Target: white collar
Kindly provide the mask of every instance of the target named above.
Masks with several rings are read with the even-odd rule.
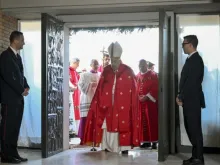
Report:
[[[16,56],[17,56],[18,51],[17,51],[13,48],[10,46],[11,50],[13,51]]]
[[[191,53],[188,57],[189,58],[198,51],[195,51]]]

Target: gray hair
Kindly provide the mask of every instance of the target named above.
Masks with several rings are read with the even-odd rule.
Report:
[[[69,61],[75,63],[77,62],[80,62],[80,59],[78,58],[73,58]]]

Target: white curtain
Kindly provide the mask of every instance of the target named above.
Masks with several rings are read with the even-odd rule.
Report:
[[[23,61],[24,70],[24,74],[30,87],[30,91],[29,95],[25,98],[25,102],[23,119],[21,127],[18,145],[20,146],[27,147],[40,148],[41,142],[41,22],[40,21],[36,22],[21,22],[21,30],[24,34],[25,41],[25,45],[23,49],[20,53]]]
[[[203,90],[204,92],[206,104],[206,108],[202,110],[202,123],[204,142],[204,147],[220,147],[220,24],[218,15],[210,16],[198,16],[193,15],[183,16],[179,15],[177,18],[179,19],[179,29],[178,27],[179,35],[179,54],[178,52],[179,58],[179,63],[178,61],[179,69],[179,79],[180,77],[180,73],[185,62],[187,56],[183,53],[181,44],[184,36],[192,34],[197,35],[199,42],[198,47],[198,51],[203,58],[205,67],[204,72]],[[180,108],[180,115],[181,137],[181,145],[191,145],[188,139],[184,126],[183,116],[182,112],[182,108]]]

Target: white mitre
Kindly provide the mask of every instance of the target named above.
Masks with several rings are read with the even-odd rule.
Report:
[[[109,55],[115,57],[119,57],[120,58],[121,57],[123,50],[122,52],[122,48],[121,45],[117,42],[113,43],[112,42],[108,48]]]

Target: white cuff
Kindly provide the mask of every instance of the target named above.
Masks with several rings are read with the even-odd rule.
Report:
[[[153,102],[154,102],[155,104],[156,100],[149,92],[146,96]]]

